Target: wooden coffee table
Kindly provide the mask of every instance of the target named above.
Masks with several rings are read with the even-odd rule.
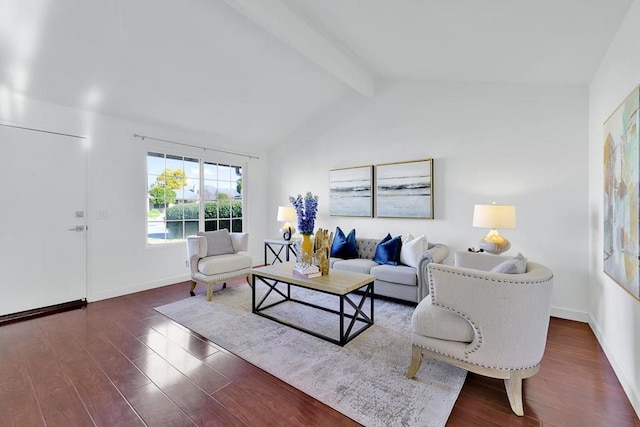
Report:
[[[336,344],[343,346],[374,324],[374,300],[373,296],[375,276],[371,275],[331,269],[328,275],[308,279],[292,274],[295,263],[289,262],[251,269],[252,280],[252,312],[256,314]],[[265,312],[265,310],[288,301],[302,304],[337,315],[339,324],[339,340],[289,321],[283,317],[278,318]],[[292,297],[291,292],[291,286],[303,288],[318,292],[339,296],[339,309],[319,305],[312,302],[300,300]],[[259,284],[262,287],[266,286],[266,292],[258,302],[256,292]],[[369,313],[365,313],[362,308],[369,297]],[[353,313],[345,313],[345,303],[353,309]],[[270,295],[277,301],[268,303],[266,301]],[[349,325],[345,325],[345,319],[350,319]],[[363,327],[354,328],[356,322]]]

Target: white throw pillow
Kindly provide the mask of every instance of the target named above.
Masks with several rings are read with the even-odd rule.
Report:
[[[402,243],[404,244],[411,241],[415,239],[413,235],[409,233],[408,234],[402,235],[401,238]],[[429,249],[428,242],[425,235],[424,234],[419,236],[418,237],[424,237],[423,244],[424,242],[424,251],[426,251]]]
[[[423,252],[427,250],[428,244],[425,235],[421,235],[417,237],[405,240],[403,240],[400,256],[400,261],[401,263],[412,267],[417,268],[419,260]],[[405,237],[413,237],[409,234],[408,236],[402,236]]]
[[[401,238],[402,244],[406,244],[405,243],[410,241],[414,239],[413,235],[409,233],[401,236]]]
[[[522,253],[518,253],[518,255],[512,258],[506,260],[495,266],[491,271],[495,273],[512,274],[522,274],[526,272],[527,259],[523,257]]]

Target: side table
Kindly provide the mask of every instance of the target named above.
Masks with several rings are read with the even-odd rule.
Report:
[[[269,239],[264,239],[264,265],[273,265],[277,261],[282,262],[286,262],[290,261],[290,253],[292,253],[294,257],[294,261],[297,254],[294,245],[297,240]],[[274,257],[271,263],[268,262],[268,254],[269,250]],[[282,254],[284,257],[284,261],[281,257]]]

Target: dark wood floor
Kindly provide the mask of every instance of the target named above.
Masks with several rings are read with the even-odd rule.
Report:
[[[154,307],[184,298],[188,295],[188,282],[89,304],[87,308],[0,326],[0,426],[194,426],[348,426],[357,424],[337,412],[155,312]],[[615,375],[589,327],[584,324],[554,318],[551,322],[547,348],[539,375],[524,381],[525,417],[517,417],[511,413],[502,382],[469,374],[447,425],[462,426],[640,426],[639,422]]]

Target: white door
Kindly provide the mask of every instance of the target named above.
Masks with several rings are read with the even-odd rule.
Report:
[[[85,139],[23,129],[0,126],[0,232],[0,315],[9,314],[79,300],[86,299],[86,145]]]

